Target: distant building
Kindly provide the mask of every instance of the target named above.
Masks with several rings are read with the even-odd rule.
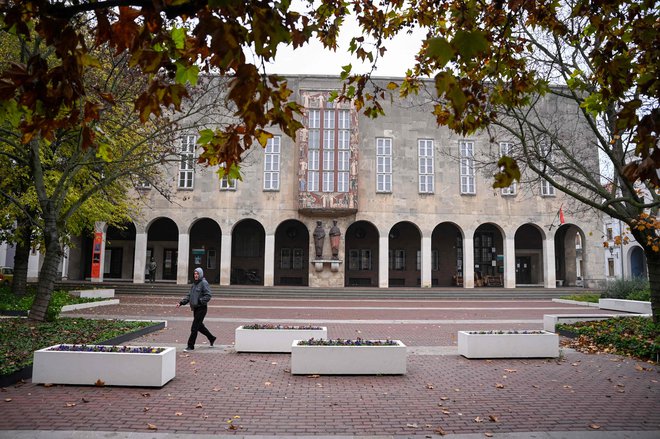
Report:
[[[484,151],[506,153],[513,140],[504,136],[492,142],[486,132],[464,137],[436,124],[430,105],[419,100],[385,103],[385,115],[376,119],[365,118],[352,104],[330,102],[329,93],[341,86],[337,77],[291,76],[288,81],[294,98],[306,108],[304,123],[295,140],[276,132],[266,148],[253,147],[243,161],[243,181],[219,180],[213,169],[197,165],[196,132],[191,131],[179,139],[180,162],[166,170],[176,196],[171,204],[148,186],[139,189],[149,202],[138,218],[123,231],[98,223],[96,244],[91,237],[74,239],[64,271],[72,279],[145,281],[147,263],[153,255],[157,263],[157,280],[188,284],[194,267],[203,266],[207,280],[223,284],[297,285],[313,287],[371,286],[376,287],[462,287],[501,286],[506,288],[566,285],[598,286],[604,284],[601,221],[591,214],[571,215],[567,209],[571,201],[549,184],[516,184],[504,189],[492,189],[494,168],[482,168],[478,159]],[[547,109],[579,125],[579,113],[569,104],[548,96]],[[335,219],[340,232],[337,258],[333,260],[329,232]],[[314,231],[319,220],[324,231],[320,258],[316,257]],[[92,273],[92,255],[98,255],[99,273]],[[558,220],[558,211],[563,204],[566,215],[563,225]],[[593,165],[598,168],[596,152]]]
[[[604,224],[605,241],[609,244],[603,250],[605,257],[605,275],[607,280],[610,281],[617,279],[630,279],[634,277],[648,277],[647,263],[643,248],[639,244],[630,233],[626,224],[618,220],[606,216]],[[630,239],[626,242],[621,242],[618,246],[615,241],[616,236],[625,236]]]

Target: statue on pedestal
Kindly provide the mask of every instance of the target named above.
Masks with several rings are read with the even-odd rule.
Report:
[[[333,225],[329,232],[332,252],[332,259],[338,259],[339,248],[340,244],[341,231],[337,225],[337,221],[333,219]]]
[[[322,257],[323,249],[323,245],[325,236],[325,232],[322,225],[322,221],[317,221],[317,225],[313,233],[315,247],[316,259],[320,259]]]

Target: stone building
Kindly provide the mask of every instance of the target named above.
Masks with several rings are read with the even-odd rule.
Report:
[[[576,285],[580,273],[586,287],[603,282],[603,258],[600,222],[595,214],[567,215],[564,224],[557,220],[561,206],[566,211],[571,202],[546,182],[514,185],[505,189],[492,189],[494,165],[484,165],[480,159],[484,152],[506,152],[511,140],[504,136],[494,139],[484,133],[463,137],[437,125],[428,104],[411,100],[386,104],[385,115],[373,120],[362,115],[350,104],[329,102],[329,94],[341,85],[337,77],[293,76],[288,79],[296,100],[307,108],[303,126],[295,140],[276,132],[266,148],[253,147],[244,158],[241,181],[220,180],[214,170],[196,164],[196,132],[191,131],[180,139],[181,162],[166,169],[175,195],[170,203],[148,186],[140,190],[148,201],[138,217],[122,231],[98,223],[100,249],[90,238],[75,240],[66,263],[68,279],[145,281],[146,267],[152,255],[157,263],[156,282],[189,283],[195,266],[202,266],[209,282],[227,284],[296,285],[315,287],[371,286],[376,287],[501,287]],[[565,103],[549,102],[548,111],[559,112],[579,124],[579,113]],[[92,277],[91,266],[93,250],[100,254],[102,270]],[[339,241],[334,258],[330,240]],[[591,166],[598,166],[596,152]],[[315,232],[319,223],[324,236]]]

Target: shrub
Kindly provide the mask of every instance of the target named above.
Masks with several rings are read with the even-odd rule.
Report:
[[[36,289],[33,287],[28,288],[28,294],[24,296],[18,297],[13,295],[9,287],[0,287],[0,310],[10,310],[14,311],[18,310],[27,311],[31,308],[36,294]],[[46,316],[46,321],[54,321],[59,315],[63,306],[73,304],[91,302],[105,299],[89,298],[82,298],[72,295],[65,291],[53,291]]]
[[[642,277],[634,277],[630,279],[617,279],[609,284],[603,294],[603,297],[609,298],[622,299],[628,298],[631,294],[650,289],[649,283],[647,279]]]
[[[627,297],[626,295],[626,299],[630,300],[645,301],[650,301],[650,295],[651,297],[650,289],[647,289],[643,290],[637,291],[630,293]]]
[[[657,361],[660,354],[660,326],[653,323],[652,319],[643,317],[624,317],[598,321],[589,321],[558,325],[556,328],[575,333],[582,337],[586,337],[587,345],[595,343],[602,351],[631,356],[646,360]]]

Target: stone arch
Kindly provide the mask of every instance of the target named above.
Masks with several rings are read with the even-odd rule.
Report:
[[[377,228],[372,222],[361,220],[353,223],[347,228],[345,236],[345,255],[346,260],[344,265],[345,275],[345,286],[378,286],[379,260],[379,232]]]
[[[516,285],[526,286],[533,285],[544,285],[544,261],[543,256],[544,234],[543,230],[536,225],[531,223],[527,223],[520,226],[516,231],[514,236]]]
[[[388,272],[389,282],[389,286],[394,286],[409,287],[421,285],[421,232],[417,225],[408,221],[402,221],[393,225],[388,234],[389,242],[389,253],[388,258],[389,268]]]
[[[209,283],[220,283],[220,267],[221,251],[222,233],[221,228],[215,220],[208,218],[198,218],[190,227],[189,233],[190,239],[188,268],[189,267],[188,279],[191,282],[193,278],[193,270],[200,266],[204,271],[204,276]]]
[[[504,254],[504,233],[499,225],[492,223],[482,223],[475,231],[473,235],[474,284],[475,287],[495,286],[499,287],[503,286],[504,270],[504,261],[503,257],[497,257]]]
[[[557,231],[554,238],[555,252],[555,263],[556,277],[558,284],[562,284],[566,286],[584,286],[585,272],[586,262],[584,259],[585,255],[583,251],[585,240],[584,232],[578,227],[572,224],[567,223],[560,226]]]
[[[463,268],[463,232],[459,226],[452,222],[444,222],[437,225],[433,230],[431,238],[432,260],[432,286],[437,287],[462,286]]]
[[[643,250],[640,246],[634,246],[629,250],[628,255],[629,262],[630,266],[630,273],[631,277],[648,277],[647,264],[646,257]]]
[[[243,284],[264,285],[264,279],[265,230],[261,223],[253,219],[244,219],[235,224],[232,231],[232,236],[231,275],[230,281],[232,285]]]
[[[153,255],[157,264],[156,279],[173,280],[177,280],[178,252],[178,245],[179,229],[176,223],[171,219],[167,217],[160,217],[152,220],[147,227],[147,248],[146,261],[148,262]],[[149,271],[145,269],[145,274]]]
[[[309,238],[310,234],[306,225],[300,221],[293,219],[282,221],[275,230],[274,279],[274,285],[292,285],[309,286]]]

